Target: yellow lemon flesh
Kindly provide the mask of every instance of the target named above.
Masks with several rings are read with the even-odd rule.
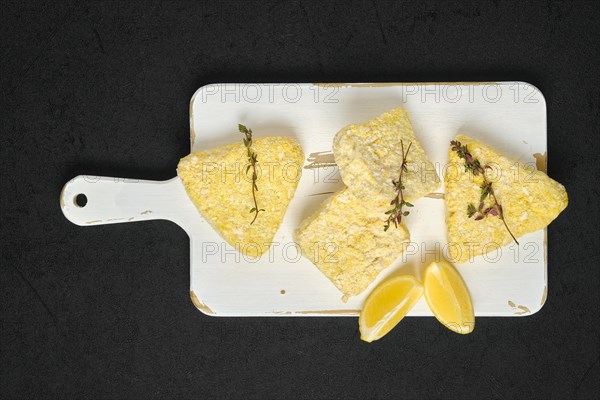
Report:
[[[447,262],[443,261],[439,262],[434,262],[425,269],[424,278],[424,283],[425,297],[429,307],[436,318],[445,326],[456,333],[467,334],[473,331],[475,324],[474,310],[470,295],[465,283],[457,270]]]
[[[413,277],[408,275],[402,275],[387,280],[382,283],[369,295],[364,304],[359,319],[359,327],[361,335],[361,339],[367,342],[371,342],[379,339],[385,335],[400,322],[400,321],[417,302],[423,294],[423,285]]]

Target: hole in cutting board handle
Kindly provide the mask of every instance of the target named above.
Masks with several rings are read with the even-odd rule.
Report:
[[[76,195],[74,199],[74,204],[78,207],[82,208],[85,207],[88,201],[87,197],[85,194],[81,193],[77,195]]]

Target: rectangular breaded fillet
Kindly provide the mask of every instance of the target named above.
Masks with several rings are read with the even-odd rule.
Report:
[[[361,294],[380,272],[391,264],[405,249],[405,245],[409,240],[409,232],[402,223],[398,228],[391,227],[386,233],[383,228],[385,216],[382,210],[389,206],[389,202],[375,202],[357,198],[350,189],[345,188],[325,201],[315,213],[303,221],[295,232],[295,239],[305,254],[322,273],[326,275],[340,291],[344,293],[344,298]]]
[[[301,175],[304,157],[300,144],[294,139],[286,137],[266,137],[253,140],[252,148],[258,157],[257,172],[258,176],[256,196],[258,207],[262,210],[252,225],[253,214],[249,212],[253,207],[251,171],[246,173],[248,162],[247,150],[242,141],[206,151],[193,153],[180,160],[177,171],[189,196],[202,215],[227,242],[245,255],[252,257],[258,257],[266,251],[281,223],[289,203],[293,197]]]
[[[347,186],[359,197],[371,197],[375,196],[385,199],[392,199],[395,195],[395,189],[392,181],[398,178],[403,159],[402,146],[408,151],[407,162],[408,171],[403,176],[405,200],[414,200],[434,191],[440,186],[440,179],[434,167],[414,134],[408,114],[403,108],[397,108],[382,114],[363,124],[350,125],[337,132],[333,142],[333,150],[335,161],[339,168],[342,179]]]
[[[508,226],[517,239],[526,234],[544,228],[564,210],[568,203],[567,192],[561,184],[548,177],[544,172],[538,171],[533,167],[502,155],[487,145],[463,135],[458,135],[455,140],[466,146],[473,158],[478,160],[482,166],[488,165],[492,168],[486,174],[492,182],[494,194],[501,205]],[[445,196],[449,249],[449,257],[456,262],[464,262],[475,256],[497,251],[498,248],[512,242],[512,238],[500,218],[490,215],[479,221],[468,217],[467,208],[470,203],[478,207],[482,190],[481,186],[483,181],[481,175],[475,176],[469,171],[465,171],[464,162],[455,151],[449,150],[449,161],[445,176],[446,192]],[[491,206],[492,199],[486,198],[484,208]]]

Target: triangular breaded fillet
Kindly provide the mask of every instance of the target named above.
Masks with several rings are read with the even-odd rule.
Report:
[[[385,232],[383,228],[384,220],[382,210],[389,206],[389,202],[376,202],[372,200],[358,199],[349,188],[344,188],[322,203],[316,212],[301,222],[295,233],[295,239],[306,257],[310,259],[325,276],[347,297],[358,295],[376,278],[378,274],[402,254],[409,239],[409,233],[404,224],[400,224],[397,228],[393,226]]]
[[[304,157],[300,144],[296,140],[286,137],[266,137],[253,140],[252,149],[258,156],[256,197],[259,208],[263,208],[252,225],[253,214],[249,212],[253,207],[251,171],[246,175],[246,168],[249,164],[247,150],[242,142],[227,145],[206,151],[193,153],[180,160],[177,171],[190,198],[203,216],[227,242],[243,254],[252,257],[258,257],[266,251],[281,223],[289,203],[293,197],[301,175]]]
[[[455,140],[466,146],[473,159],[479,161],[482,167],[488,165],[492,168],[487,168],[486,176],[492,183],[493,191],[502,209],[506,223],[516,238],[544,228],[557,217],[568,204],[568,196],[563,186],[532,166],[520,163],[516,160],[503,156],[489,146],[463,135],[458,135]],[[495,212],[477,221],[478,212],[470,217],[467,212],[470,203],[478,210],[482,191],[483,177],[465,170],[465,160],[450,148],[449,162],[445,175],[446,191],[445,195],[449,250],[449,256],[456,262],[464,262],[475,256],[495,251],[500,247],[509,244],[513,240],[502,221]],[[493,200],[489,195],[485,200],[483,210],[493,205]]]
[[[403,177],[405,199],[414,200],[434,191],[439,187],[440,179],[434,168],[414,134],[408,114],[403,108],[397,108],[382,114],[363,124],[350,125],[337,132],[333,142],[333,150],[335,161],[338,166],[343,181],[354,193],[358,197],[377,197],[391,200],[397,193],[392,181],[398,179],[403,159],[402,146],[408,152],[407,159],[408,172]]]

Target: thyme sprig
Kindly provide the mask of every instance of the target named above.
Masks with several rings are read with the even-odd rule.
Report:
[[[388,217],[384,225],[384,231],[388,230],[392,223],[393,223],[396,229],[401,222],[403,216],[409,215],[409,211],[403,211],[403,207],[414,207],[410,202],[405,201],[403,194],[405,187],[402,182],[403,174],[408,172],[407,163],[407,157],[412,145],[412,142],[410,142],[405,152],[403,141],[401,141],[402,159],[398,180],[392,180],[392,183],[396,191],[396,195],[389,204],[394,207],[385,213]]]
[[[245,135],[243,142],[247,150],[248,161],[249,163],[246,167],[246,176],[252,168],[252,173],[251,177],[252,181],[252,194],[254,205],[254,207],[250,209],[250,213],[254,213],[254,216],[250,224],[254,223],[258,216],[259,212],[266,210],[264,209],[259,209],[257,202],[256,195],[256,191],[258,191],[258,187],[256,183],[257,179],[256,165],[258,162],[257,158],[257,154],[252,148],[253,141],[252,136],[252,130],[241,124],[238,124],[239,131]]]
[[[482,220],[489,215],[497,217],[501,219],[506,229],[516,244],[519,245],[519,243],[509,228],[506,222],[501,204],[498,201],[493,189],[492,182],[487,179],[486,171],[493,168],[488,165],[482,166],[480,162],[475,158],[471,154],[468,150],[467,145],[462,145],[460,141],[450,141],[451,146],[451,150],[456,152],[460,158],[464,159],[465,172],[470,172],[475,176],[481,175],[483,179],[481,186],[481,194],[477,208],[473,203],[469,203],[467,207],[467,215],[469,218],[473,217],[477,221]],[[489,197],[492,201],[492,205],[488,207],[485,206],[485,200]]]

